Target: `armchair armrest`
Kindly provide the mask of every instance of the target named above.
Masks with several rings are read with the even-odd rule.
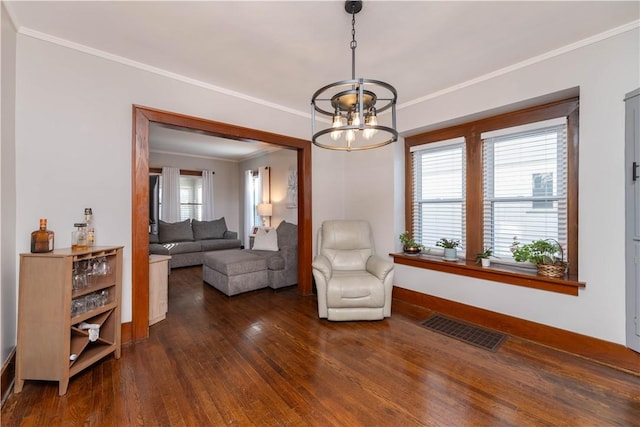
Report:
[[[332,267],[329,260],[326,256],[322,255],[317,255],[313,261],[312,268],[321,272],[327,282],[329,281],[332,276]]]
[[[380,280],[384,282],[386,277],[393,269],[394,265],[391,261],[385,260],[380,257],[376,255],[372,255],[367,261],[366,266],[367,271],[375,276]]]
[[[223,238],[226,239],[237,239],[238,233],[234,231],[232,231],[226,230],[223,235]]]

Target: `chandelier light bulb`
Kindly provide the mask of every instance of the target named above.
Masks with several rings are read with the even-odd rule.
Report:
[[[351,129],[350,129],[346,131],[346,140],[349,146],[355,141],[355,131]]]
[[[374,108],[373,111],[367,116],[365,120],[365,124],[368,126],[378,126],[378,121],[375,112]],[[366,128],[363,133],[364,138],[368,140],[372,138],[377,132],[377,131],[378,130],[374,129]]]
[[[358,111],[354,111],[354,112],[351,119],[351,125],[356,126],[360,126],[360,115]]]
[[[332,128],[339,128],[342,126],[346,125],[346,121],[338,112],[333,118]],[[330,133],[330,138],[335,141],[339,140],[342,137],[343,131],[339,130],[335,130]]]

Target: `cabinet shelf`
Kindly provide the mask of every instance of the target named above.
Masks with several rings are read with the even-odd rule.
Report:
[[[55,380],[59,382],[59,395],[65,395],[71,377],[112,353],[116,359],[121,355],[121,299],[123,246],[114,247],[102,246],[74,252],[69,248],[57,250],[49,253],[30,254],[20,254],[20,266],[18,316],[18,332],[16,354],[16,375],[14,393],[21,393],[25,380]],[[73,292],[72,281],[74,263],[96,259],[105,257],[111,269],[111,274],[97,277],[87,288]],[[109,293],[108,303],[76,316],[71,315],[72,300],[106,289]],[[78,326],[83,322],[100,325],[98,338],[93,342],[89,340],[89,330],[83,330]],[[75,360],[69,360],[72,354],[76,355]]]

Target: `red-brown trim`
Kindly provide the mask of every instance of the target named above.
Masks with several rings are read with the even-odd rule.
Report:
[[[298,156],[298,215],[299,239],[298,290],[303,294],[310,294],[312,289],[311,272],[312,251],[311,194],[311,143],[306,140],[170,112],[137,105],[133,105],[132,200],[132,325],[131,340],[145,339],[149,335],[148,318],[149,303],[148,238],[148,224],[149,126],[150,122],[165,124],[204,132],[213,136],[246,141],[259,141],[297,150]]]
[[[15,347],[11,353],[7,361],[2,367],[0,382],[0,394],[2,405],[4,403],[12,385],[15,379],[15,374],[16,352]]]
[[[180,169],[180,175],[197,176],[202,176],[202,171]],[[149,169],[149,173],[154,174],[161,174],[162,172],[162,168],[150,167]],[[215,171],[211,173],[215,174]]]
[[[132,341],[132,322],[127,322],[125,323],[121,323],[121,344],[126,344]]]
[[[482,252],[483,247],[482,234],[483,227],[482,210],[482,146],[481,133],[494,130],[560,117],[568,117],[568,195],[568,244],[567,248],[568,256],[569,274],[576,277],[578,273],[578,141],[579,97],[571,98],[511,112],[442,129],[405,137],[405,222],[407,230],[411,233],[413,229],[413,206],[412,202],[413,184],[411,147],[464,136],[466,143],[467,162],[466,249],[465,259],[473,260],[476,254]]]
[[[577,296],[580,288],[584,288],[586,284],[577,280],[575,276],[568,275],[563,278],[557,278],[542,276],[519,269],[511,269],[505,266],[493,265],[489,267],[482,267],[473,262],[461,260],[457,262],[445,261],[440,257],[430,256],[420,256],[406,255],[402,253],[389,254],[394,258],[394,263],[420,268],[467,276],[503,283]]]
[[[393,298],[408,303],[429,309],[452,317],[533,341],[549,347],[564,351],[589,359],[598,363],[640,376],[640,354],[633,351],[622,345],[583,335],[573,332],[494,312],[398,287],[393,288]]]

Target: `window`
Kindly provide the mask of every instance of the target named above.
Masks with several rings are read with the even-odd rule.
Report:
[[[484,231],[483,236],[483,247],[491,247],[499,260],[512,260],[510,248],[514,239],[526,243],[542,238],[557,240],[565,249],[567,242],[567,157],[566,117],[482,134],[483,148],[484,199],[483,210]]]
[[[202,220],[203,182],[201,176],[193,175],[180,175],[180,219],[181,221],[192,218],[198,220]],[[160,176],[159,183],[159,206],[162,207],[162,176]],[[163,209],[159,208],[158,211],[161,213]],[[162,217],[160,213],[160,220]]]
[[[414,170],[414,190],[413,207],[414,217],[418,219],[414,224],[413,235],[415,240],[428,247],[435,247],[435,243],[441,238],[457,240],[464,246],[465,212],[465,151],[464,138],[459,138],[413,148]]]
[[[500,261],[513,261],[510,247],[515,237],[523,243],[542,238],[557,239],[561,244],[569,264],[569,274],[577,276],[578,194],[577,190],[578,162],[578,97],[564,100],[479,120],[406,138],[407,192],[406,208],[407,226],[416,240],[427,247],[434,247],[437,240],[443,237],[461,240],[463,249],[458,255],[472,261],[484,247],[491,247]]]

